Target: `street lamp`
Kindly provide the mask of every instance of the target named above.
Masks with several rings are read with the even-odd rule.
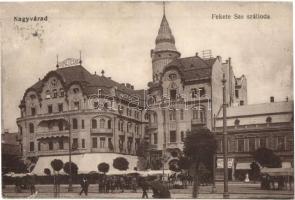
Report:
[[[224,199],[228,199],[229,198],[228,187],[228,159],[227,150],[228,152],[227,143],[228,145],[227,138],[227,128],[226,113],[226,109],[227,105],[226,100],[226,87],[225,82],[226,84],[225,74],[223,74],[222,85],[223,83],[223,144],[224,156],[223,154],[224,160],[224,190],[223,197]]]

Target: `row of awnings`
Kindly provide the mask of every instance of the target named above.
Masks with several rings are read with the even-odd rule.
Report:
[[[236,165],[235,169],[238,170],[250,170],[251,168],[251,162],[238,162]],[[282,168],[286,169],[288,168],[292,168],[291,162],[282,162]],[[224,167],[219,167],[222,168]]]

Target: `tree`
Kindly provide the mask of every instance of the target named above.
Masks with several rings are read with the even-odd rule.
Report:
[[[197,198],[199,186],[199,175],[200,171],[199,169],[201,162],[208,169],[212,169],[212,163],[213,157],[216,151],[217,146],[213,134],[208,129],[204,128],[200,128],[192,131],[188,134],[185,140],[184,145],[184,155],[190,160],[191,160],[194,167],[194,181],[193,192],[192,194],[193,198]]]
[[[184,170],[188,170],[190,168],[191,164],[190,160],[186,157],[180,157],[178,161],[178,165],[180,169]]]
[[[68,174],[70,174],[70,166],[71,166],[71,172],[73,175],[77,175],[78,173],[78,166],[73,162],[71,162],[71,165],[70,164],[70,162],[66,162],[63,167],[64,172]]]
[[[253,153],[254,160],[260,164],[260,165],[264,167],[275,168],[280,168],[281,166],[281,162],[280,158],[276,155],[275,155],[273,151],[269,149],[263,147],[258,149],[254,152]]]
[[[51,175],[51,172],[49,168],[45,168],[44,171],[45,174],[49,176]]]
[[[129,167],[129,162],[123,157],[117,157],[117,158],[113,160],[113,167],[119,170],[124,171],[122,170],[127,170]]]
[[[59,173],[59,172],[63,167],[64,164],[63,164],[62,160],[56,159],[55,159],[51,161],[51,166],[53,169],[55,173],[56,171],[58,175]],[[59,181],[56,181],[56,175],[54,172],[54,196],[57,197],[60,190],[59,184],[57,182]]]
[[[58,172],[63,168],[63,164],[62,160],[56,159],[55,159],[51,161],[51,167],[52,167],[54,171]]]
[[[104,162],[102,164],[101,162],[98,166],[98,171],[103,173],[106,174],[109,170],[110,167],[109,164],[108,164]]]
[[[169,164],[169,168],[171,171],[178,172],[180,171],[180,169],[178,165],[178,161],[180,161],[178,159],[174,159],[170,161]]]

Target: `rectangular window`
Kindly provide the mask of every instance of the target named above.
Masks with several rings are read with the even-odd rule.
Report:
[[[218,140],[217,145],[217,152],[222,153],[223,151],[223,142],[220,138],[220,140]]]
[[[174,89],[172,90],[170,90],[170,99],[172,100],[176,100],[176,90]]]
[[[78,138],[73,138],[72,150],[73,149],[77,149],[78,147]]]
[[[255,150],[255,138],[249,138],[249,152],[254,152]]]
[[[193,88],[192,90],[191,88],[191,94],[192,98],[196,98],[197,96],[197,89]]]
[[[157,144],[158,142],[158,140],[157,133],[155,133],[153,134],[154,144]]]
[[[199,87],[200,96],[202,97],[206,94],[205,89],[206,88],[202,87],[200,89]]]
[[[62,139],[60,139],[58,143],[59,143],[59,149],[62,149],[60,150],[64,149],[64,143]]]
[[[170,131],[170,142],[176,142],[176,131]]]
[[[97,148],[97,138],[92,138],[92,148]]]
[[[48,105],[48,113],[52,113],[53,109],[52,111],[52,105]]]
[[[85,128],[84,121],[83,119],[81,122],[81,128],[84,129]]]
[[[238,152],[244,152],[244,148],[245,150],[244,145],[244,139],[238,139]]]
[[[238,98],[239,98],[239,90],[235,90],[235,97]]]
[[[284,151],[285,149],[285,137],[283,136],[278,136],[277,139],[277,150],[280,151]]]
[[[240,106],[243,106],[244,105],[244,101],[242,99],[240,102]]]
[[[100,140],[100,148],[104,148],[105,146],[105,137],[101,137]]]
[[[36,115],[36,108],[31,108],[31,114],[32,116]]]
[[[31,152],[34,151],[34,142],[30,142],[30,150]]]
[[[183,120],[184,118],[184,110],[182,108],[180,111],[180,120]]]
[[[82,139],[82,148],[85,148],[85,139]]]
[[[53,150],[53,142],[51,140],[48,144],[49,148],[49,150]]]
[[[181,131],[181,141],[184,142],[185,140],[185,136],[184,131]]]
[[[38,142],[38,151],[41,151],[41,144],[42,143]]]
[[[59,112],[63,112],[63,104],[61,103],[62,104],[58,104],[58,110]]]
[[[75,101],[74,104],[74,110],[79,110],[80,108],[79,101]]]

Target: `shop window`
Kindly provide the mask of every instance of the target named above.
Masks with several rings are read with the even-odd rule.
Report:
[[[63,112],[63,104],[61,103],[59,104],[58,105],[58,110],[59,112]]]
[[[92,148],[97,148],[97,138],[95,137],[96,138],[92,138]]]
[[[154,141],[153,142],[154,144],[158,144],[158,137],[157,133],[154,133],[153,136]]]
[[[60,150],[64,149],[64,143],[63,139],[59,139],[58,143],[59,145],[59,149],[62,149]]]
[[[85,148],[85,139],[82,139],[82,148]]]
[[[53,112],[52,105],[48,105],[48,113],[52,113]]]
[[[53,142],[51,141],[49,141],[48,146],[49,146],[49,150],[53,150]]]
[[[100,140],[100,148],[105,148],[105,137],[101,137]]]

